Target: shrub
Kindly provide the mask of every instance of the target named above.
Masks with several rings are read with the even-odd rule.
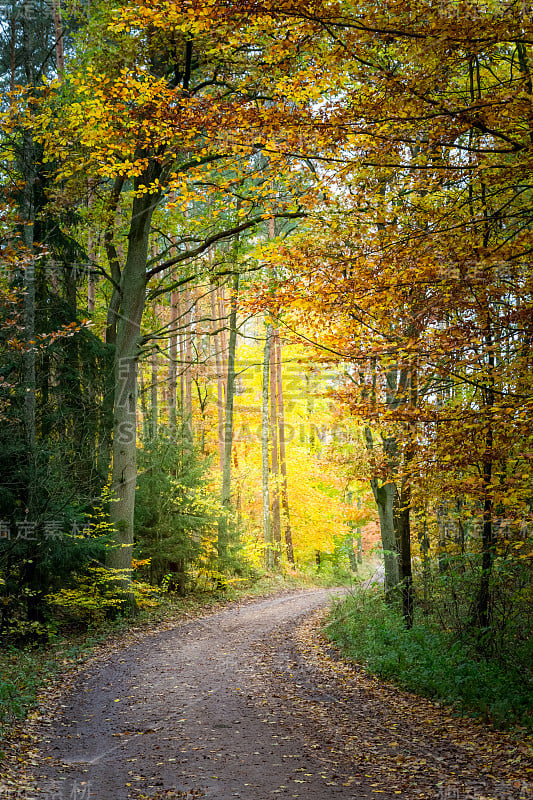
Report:
[[[498,727],[513,725],[532,726],[533,682],[531,671],[533,649],[530,645],[514,655],[513,661],[503,665],[500,659],[481,655],[472,643],[438,627],[436,621],[426,618],[421,621],[417,620],[411,630],[406,629],[400,610],[395,605],[387,604],[378,592],[358,590],[333,608],[331,621],[326,630],[330,638],[337,642],[347,656],[360,663],[372,673],[391,681],[415,693],[439,699],[456,707],[459,711],[477,714]]]

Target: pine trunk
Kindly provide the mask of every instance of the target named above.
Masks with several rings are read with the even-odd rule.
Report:
[[[170,298],[170,329],[169,352],[169,378],[168,401],[168,420],[171,438],[175,441],[177,432],[177,346],[177,341],[178,337],[177,330],[178,321],[177,304],[177,292],[172,290]]]
[[[272,537],[274,545],[274,565],[279,567],[281,550],[281,521],[280,498],[280,474],[278,452],[278,427],[277,404],[277,382],[276,349],[275,344],[277,331],[273,329],[270,353],[270,416],[272,480]]]
[[[271,570],[274,566],[274,553],[270,507],[269,474],[270,469],[269,460],[269,388],[270,358],[272,339],[272,325],[267,323],[264,350],[262,398],[262,421],[261,434],[262,456],[262,494],[263,516],[263,527],[266,550],[266,567]]]
[[[288,485],[286,455],[285,421],[284,412],[284,402],[282,378],[281,340],[277,331],[275,343],[276,347],[277,380],[278,408],[279,436],[280,465],[281,483],[281,496],[285,527],[284,532],[287,556],[288,562],[294,565],[294,558],[288,494]]]
[[[158,431],[158,358],[157,351],[155,348],[152,350],[151,363],[151,431],[150,435],[153,442],[157,439]]]
[[[33,520],[37,512],[36,421],[36,360],[35,337],[35,312],[36,290],[34,250],[34,188],[36,176],[35,155],[35,147],[30,131],[25,130],[23,134],[21,167],[23,183],[21,195],[21,216],[22,222],[21,231],[22,241],[26,250],[25,258],[23,311],[24,329],[23,379],[24,385],[24,427],[26,440],[28,473],[27,480],[27,506],[29,518]],[[23,56],[26,81],[29,87],[33,84],[32,44],[31,25],[31,2],[24,0],[22,25],[23,33]]]
[[[237,305],[239,285],[239,274],[235,273],[233,281],[231,301],[230,320],[230,332],[228,354],[225,418],[224,435],[224,462],[222,477],[221,503],[223,508],[223,513],[219,522],[218,551],[219,558],[226,556],[228,541],[228,514],[231,504],[232,447],[233,441],[233,412],[235,389],[235,358],[237,338]]]
[[[87,306],[88,312],[92,314],[95,310],[96,298],[96,276],[93,272],[93,266],[96,262],[96,250],[94,233],[91,219],[88,231],[88,239],[87,248],[88,264],[87,268],[88,274],[88,283]],[[94,192],[95,184],[93,179],[89,178],[87,203],[90,219],[90,212],[94,202]]]
[[[191,441],[193,437],[192,404],[192,341],[193,333],[192,328],[194,303],[190,292],[187,288],[184,293],[185,311],[185,388],[184,409],[185,429]]]
[[[55,34],[55,43],[56,65],[59,76],[61,76],[64,71],[64,50],[63,29],[61,11],[60,0],[52,0],[54,26]]]
[[[224,399],[224,392],[222,368],[221,345],[221,337],[218,330],[223,321],[218,316],[217,289],[215,286],[210,293],[212,325],[212,334],[214,342],[216,375],[217,385],[217,403],[218,437],[219,467],[222,474],[224,463],[224,423],[223,419]]]
[[[485,343],[488,355],[488,385],[485,390],[485,417],[488,421],[485,437],[485,450],[483,462],[483,480],[484,494],[481,575],[477,601],[477,619],[480,629],[486,629],[490,623],[492,613],[490,587],[495,548],[493,518],[493,505],[491,485],[493,474],[493,454],[494,440],[492,420],[492,414],[495,400],[494,393],[494,377],[495,361],[493,337],[489,321],[485,335]]]
[[[183,310],[182,298],[181,293],[178,293],[177,300],[177,314],[180,321],[180,332],[178,336],[179,366],[180,386],[180,411],[181,427],[185,428],[185,371],[186,367],[185,360],[185,335],[184,330],[186,323],[185,316]]]

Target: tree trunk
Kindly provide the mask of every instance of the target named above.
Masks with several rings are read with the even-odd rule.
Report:
[[[10,22],[10,93],[11,93],[9,102],[11,107],[14,103],[14,95],[16,80],[16,48],[16,18],[12,14]]]
[[[115,501],[110,504],[110,516],[114,529],[114,545],[108,552],[107,564],[110,568],[118,570],[126,596],[133,607],[134,603],[131,591],[131,571],[134,530],[134,516],[137,469],[136,447],[137,375],[141,321],[145,305],[146,289],[146,270],[151,219],[159,197],[147,194],[134,198],[128,241],[128,252],[121,278],[120,290],[121,294],[120,315],[117,325],[115,353],[115,396],[114,411],[112,489]],[[153,163],[149,170],[135,181],[135,187],[152,184],[161,171],[159,165]]]
[[[273,541],[270,508],[269,471],[269,385],[270,357],[272,338],[272,325],[267,323],[264,351],[262,397],[262,419],[261,434],[262,456],[262,493],[263,515],[263,527],[266,550],[266,565],[268,569],[272,569],[274,565]]]
[[[177,311],[177,292],[172,290],[170,298],[170,329],[169,352],[169,385],[168,404],[169,408],[168,415],[168,421],[171,439],[175,440],[177,433],[177,333],[178,316]]]
[[[390,600],[399,582],[399,561],[396,546],[396,533],[394,521],[394,507],[397,490],[396,484],[391,482],[379,487],[377,479],[371,479],[371,485],[378,508],[382,546],[384,555],[385,581],[385,596]]]
[[[306,372],[305,376],[306,392],[307,416],[309,423],[309,430],[307,440],[309,444],[310,450],[314,450],[315,446],[315,426],[311,422],[312,416],[314,409],[314,401],[311,392],[311,382],[309,374]]]
[[[193,437],[192,404],[192,335],[193,337],[192,325],[194,313],[194,305],[191,293],[187,288],[184,293],[185,311],[185,387],[184,410],[184,417],[185,429],[191,442]]]
[[[113,289],[106,316],[105,340],[107,344],[114,345],[116,341],[118,315],[121,299],[121,276],[122,272],[121,265],[121,254],[114,241],[114,231],[117,225],[116,217],[124,181],[124,177],[120,177],[115,180],[106,209],[107,222],[103,238],[107,257],[111,273]],[[112,412],[113,400],[111,392],[109,396],[110,411]]]
[[[481,629],[487,628],[491,620],[490,584],[494,554],[494,547],[493,504],[491,486],[493,471],[493,433],[492,414],[494,403],[494,379],[495,359],[492,332],[489,321],[485,337],[485,343],[488,355],[488,385],[485,391],[485,406],[484,410],[487,427],[485,438],[485,450],[483,464],[483,476],[484,498],[482,544],[482,554],[481,575],[477,601],[477,612],[478,624]]]
[[[185,335],[184,331],[186,324],[186,319],[183,311],[182,298],[181,294],[179,292],[177,302],[177,313],[181,329],[178,338],[179,361],[180,367],[180,411],[181,427],[184,428],[185,424],[185,371],[186,367],[185,362]]]
[[[402,575],[401,583],[402,607],[404,620],[408,629],[412,628],[413,620],[413,599],[411,554],[410,539],[410,515],[411,493],[408,479],[403,481],[400,496],[399,522],[400,532]]]
[[[273,329],[270,353],[270,417],[272,477],[272,537],[274,545],[274,564],[277,568],[280,562],[281,544],[281,523],[280,500],[280,476],[278,452],[278,428],[277,405],[277,383],[276,350],[275,344],[277,331]]]
[[[356,540],[357,562],[358,564],[362,564],[362,557],[363,553],[362,548],[362,528],[360,524],[356,528]],[[360,512],[362,505],[362,501],[361,496],[358,496],[357,501],[357,507]]]
[[[61,77],[64,70],[64,50],[63,29],[61,11],[60,0],[52,0],[55,37],[55,44],[56,64],[59,77]]]
[[[225,326],[223,325],[220,331],[221,353],[222,375],[223,384],[226,385],[227,381],[227,350],[228,346]],[[224,287],[220,286],[218,289],[218,311],[220,322],[227,319],[226,302],[224,292]]]
[[[33,246],[33,223],[31,202],[30,198],[25,198],[25,205],[23,210],[24,228],[23,238],[24,244],[28,251],[24,276],[24,299],[23,308],[24,330],[24,342],[25,346],[23,359],[24,381],[24,424],[26,440],[28,471],[28,487],[27,506],[30,517],[35,516],[37,501],[36,469],[36,362],[35,339],[35,301],[36,297],[35,280],[35,261],[32,256]],[[32,179],[26,174],[26,180]]]
[[[356,537],[352,536],[348,538],[348,554],[350,569],[354,572],[358,572],[358,564],[355,550],[356,544]]]
[[[27,482],[27,515],[33,521],[37,512],[36,419],[36,361],[35,338],[35,306],[36,294],[34,244],[34,187],[36,175],[34,142],[29,131],[25,130],[23,134],[22,151],[22,170],[23,181],[21,207],[22,228],[21,233],[23,243],[26,250],[26,264],[24,272],[24,299],[23,304],[24,338],[23,372],[24,376],[24,426],[27,450],[28,477]],[[23,56],[26,81],[28,86],[33,86],[32,44],[31,27],[31,2],[24,0],[22,25],[23,35]]]
[[[427,613],[430,593],[430,580],[431,576],[430,567],[430,562],[428,554],[430,543],[427,526],[427,509],[424,509],[424,517],[423,519],[422,528],[419,533],[420,550],[422,555],[423,575],[424,612]]]
[[[401,487],[399,516],[400,538],[400,557],[402,569],[401,579],[403,616],[408,630],[413,626],[413,589],[410,535],[411,537],[410,518],[412,493],[411,489],[412,469],[415,453],[416,429],[414,422],[410,421],[407,424],[407,440],[405,445],[403,474]],[[407,399],[409,408],[413,420],[418,400],[417,366],[411,362],[409,370],[402,370],[403,376],[400,381],[400,389]]]
[[[288,562],[294,565],[294,557],[288,495],[288,486],[286,456],[285,421],[284,420],[284,403],[282,379],[281,340],[277,331],[275,343],[276,347],[277,377],[278,402],[279,439],[280,461],[281,485],[281,495],[285,527],[284,532],[287,556]]]
[[[384,556],[385,580],[385,597],[390,600],[394,590],[399,582],[399,570],[398,555],[396,547],[396,534],[394,521],[395,507],[395,500],[397,493],[396,483],[391,480],[380,486],[377,478],[372,478],[370,482],[373,493],[378,509],[382,545]],[[372,433],[367,426],[364,433],[368,451],[373,450],[373,442]],[[384,447],[387,447],[387,440],[384,440]]]
[[[481,574],[477,605],[477,620],[480,628],[487,628],[491,619],[490,596],[490,581],[492,569],[494,543],[492,513],[492,502],[489,485],[492,477],[492,464],[491,460],[486,460],[483,466],[483,479],[485,490],[483,517],[482,544],[482,555]],[[490,428],[487,437],[487,444],[491,443],[492,432]]]
[[[88,234],[87,252],[88,260],[88,284],[87,307],[89,313],[95,312],[96,294],[96,276],[93,272],[93,266],[96,262],[96,251],[94,233],[91,219]],[[94,192],[95,184],[93,179],[89,178],[88,185],[88,194],[87,203],[90,217],[90,211],[94,203]]]
[[[228,515],[231,503],[232,446],[233,442],[233,412],[235,389],[235,358],[237,338],[237,305],[239,285],[239,274],[235,273],[233,280],[231,301],[230,320],[230,332],[228,354],[228,373],[226,389],[226,399],[224,437],[224,464],[222,478],[221,504],[224,510],[219,522],[218,551],[219,558],[226,556],[228,541]]]
[[[149,411],[146,398],[146,388],[142,366],[138,376],[138,381],[139,389],[138,394],[142,418],[143,442],[148,442],[150,438],[150,424]]]
[[[223,419],[224,397],[224,386],[223,382],[221,348],[221,339],[220,335],[217,331],[219,326],[222,322],[218,317],[217,289],[215,286],[210,295],[212,323],[212,333],[214,340],[216,373],[217,383],[217,402],[218,436],[219,467],[222,474],[224,466],[224,426]]]
[[[154,442],[157,438],[158,432],[158,358],[157,351],[154,347],[152,351],[151,360],[151,428],[150,437]]]

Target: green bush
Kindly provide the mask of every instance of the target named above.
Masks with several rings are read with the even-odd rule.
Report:
[[[330,638],[337,642],[347,656],[360,663],[371,672],[416,693],[438,699],[452,705],[460,711],[475,714],[499,727],[514,725],[532,726],[533,676],[531,670],[533,647],[530,643],[513,656],[512,663],[502,664],[500,660],[481,656],[470,643],[438,628],[437,624],[427,619],[416,621],[411,630],[406,629],[400,610],[396,606],[387,604],[378,593],[360,590],[353,593],[333,609],[331,620],[326,630]]]

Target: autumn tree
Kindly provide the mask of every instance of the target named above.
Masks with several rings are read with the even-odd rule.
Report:
[[[375,477],[390,497],[403,562],[399,565],[410,583],[410,533],[414,489],[427,469],[439,474],[447,489],[465,496],[467,513],[481,520],[479,573],[472,616],[483,629],[490,619],[490,575],[498,549],[496,517],[518,503],[523,519],[529,519],[529,464],[518,480],[519,463],[526,467],[529,438],[521,424],[527,396],[514,384],[529,385],[530,270],[528,264],[531,242],[530,168],[531,132],[530,21],[516,9],[479,6],[467,19],[452,6],[390,4],[340,4],[293,12],[304,28],[327,41],[327,60],[307,66],[289,86],[298,98],[306,81],[330,102],[309,107],[302,150],[312,138],[314,154],[318,153],[330,198],[317,210],[315,222],[280,253],[279,264],[289,265],[277,302],[295,308],[291,324],[304,324],[305,333],[352,367],[350,386],[343,395],[353,410],[380,424],[384,444],[377,460]],[[412,620],[408,591],[403,598],[406,620]]]
[[[270,199],[273,176],[278,175],[283,158],[272,159],[271,167],[257,175],[256,143],[249,141],[250,120],[276,119],[277,104],[261,97],[265,45],[260,28],[242,43],[233,34],[241,29],[242,16],[233,8],[221,16],[188,2],[163,5],[94,8],[75,62],[66,67],[62,84],[50,86],[48,104],[43,105],[37,122],[48,157],[58,163],[57,179],[75,188],[80,174],[91,176],[93,192],[104,194],[108,223],[105,235],[112,294],[109,305],[107,341],[113,343],[115,355],[114,381],[113,488],[116,498],[111,510],[117,534],[117,545],[110,558],[110,565],[128,572],[131,556],[136,467],[137,364],[141,322],[150,280],[181,265],[190,265],[190,274],[168,281],[166,292],[193,279],[195,259],[214,244],[260,224],[265,216],[299,214],[279,191]],[[219,194],[236,213],[218,223],[211,218],[203,226],[184,224],[173,245],[175,256],[162,252],[150,260],[151,229],[161,209],[180,206],[183,212],[190,203]],[[117,214],[126,220],[127,249],[121,261],[117,240]],[[69,142],[81,143],[74,153]],[[258,24],[268,24],[258,13]],[[216,43],[225,43],[217,54]],[[98,45],[105,34],[106,45]],[[58,118],[53,106],[61,109]]]

